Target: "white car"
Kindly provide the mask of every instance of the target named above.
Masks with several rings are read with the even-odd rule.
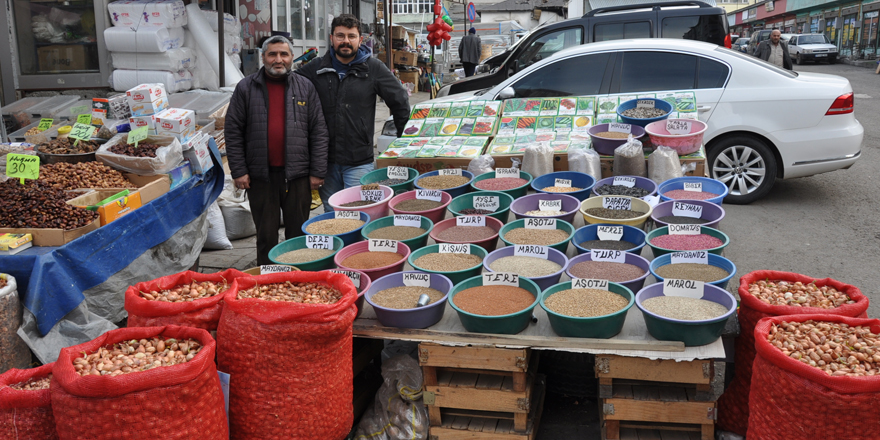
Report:
[[[792,59],[795,63],[799,65],[806,61],[825,61],[831,64],[835,63],[838,56],[838,51],[836,46],[830,42],[826,35],[821,34],[798,34],[791,37],[788,42],[789,52]]]
[[[439,98],[434,101],[501,100],[509,98],[575,96],[691,90],[696,90],[698,117],[709,126],[703,137],[711,176],[727,184],[730,190],[726,202],[743,204],[757,200],[769,192],[776,178],[788,179],[813,175],[851,167],[860,156],[864,130],[853,114],[854,103],[853,90],[848,80],[840,76],[783,70],[752,56],[707,43],[673,39],[634,39],[593,43],[564,50],[518,73],[493,88]],[[387,123],[377,145],[382,152],[394,138],[393,124]]]

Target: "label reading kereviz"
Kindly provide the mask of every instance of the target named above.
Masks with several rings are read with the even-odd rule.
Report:
[[[614,210],[631,210],[631,203],[632,199],[627,197],[602,197],[603,208]]]
[[[599,240],[618,241],[622,240],[623,234],[623,226],[597,226],[597,233]]]
[[[560,179],[556,178],[554,182],[554,186],[562,188],[571,188],[572,182],[570,179]]]
[[[497,168],[495,171],[495,178],[520,178],[520,170],[516,168]]]
[[[290,272],[294,270],[291,266],[281,265],[261,265],[260,268],[261,275],[275,273]]]
[[[571,287],[574,289],[591,289],[608,290],[609,282],[608,280],[598,279],[574,278],[572,281]]]
[[[701,218],[702,212],[703,207],[700,205],[696,205],[688,203],[675,201],[673,204],[672,213],[673,216],[677,216],[693,218]]]
[[[500,206],[500,196],[475,196],[473,199],[473,208],[487,210],[492,212],[496,212]]]
[[[500,285],[518,287],[519,285],[519,275],[514,273],[499,272],[483,273],[483,285]]]
[[[701,232],[701,225],[681,224],[668,224],[668,230],[670,235],[699,235]]]
[[[463,216],[456,217],[456,226],[464,226],[481,227],[486,225],[485,220],[485,216],[477,215],[467,215]]]
[[[552,218],[524,218],[524,225],[526,229],[540,229],[549,230],[556,229],[557,227],[556,219]]]
[[[637,100],[637,108],[654,108],[655,104],[653,100]]]
[[[384,190],[361,190],[361,200],[363,201],[378,202],[382,200],[384,195]]]
[[[681,252],[675,252],[670,254],[670,264],[682,264],[686,263],[701,264],[708,264],[708,251],[683,251]]]
[[[349,277],[353,283],[356,289],[360,289],[361,283],[361,274],[358,272],[344,270],[334,269],[329,271],[345,275]]]
[[[387,169],[387,179],[400,179],[409,180],[409,172],[406,167],[392,166],[388,166]]]
[[[351,219],[360,220],[360,211],[345,211],[335,210],[334,213],[334,219]]]
[[[626,258],[626,254],[624,251],[614,250],[606,250],[592,249],[590,252],[592,262],[593,261],[613,262],[618,263],[625,263]]]
[[[307,248],[314,249],[322,249],[331,250],[332,248],[333,241],[331,236],[323,235],[306,235],[306,244]]]
[[[548,259],[549,250],[548,252],[548,246],[529,245],[514,245],[514,256],[522,256],[539,258],[544,259]]]
[[[698,192],[702,192],[702,183],[700,182],[684,182],[683,185],[683,189],[686,191]]]
[[[403,282],[405,286],[414,287],[430,287],[430,275],[426,273],[403,273]]]
[[[369,239],[368,250],[371,252],[392,252],[396,253],[398,250],[398,241],[394,240],[382,239]]]
[[[394,215],[394,226],[402,226],[420,228],[421,226],[421,216],[417,215]]]
[[[459,244],[439,243],[439,253],[451,253],[468,254],[471,252],[470,248],[470,244]]]
[[[429,190],[417,189],[416,192],[416,198],[422,200],[429,200],[437,202],[440,202],[442,197],[442,190]]]
[[[636,183],[635,177],[619,176],[613,178],[612,185],[623,186],[631,188],[635,187]]]
[[[704,291],[704,282],[692,280],[670,279],[666,279],[663,283],[663,294],[666,296],[676,296],[700,299],[703,297]]]
[[[562,211],[562,200],[540,200],[538,205],[539,211]]]
[[[438,175],[445,176],[451,175],[458,176],[462,176],[462,170],[458,168],[451,168],[447,169],[442,169],[438,171]]]

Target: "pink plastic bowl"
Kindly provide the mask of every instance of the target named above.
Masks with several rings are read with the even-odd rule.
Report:
[[[372,282],[368,275],[361,270],[347,269],[328,269],[323,271],[336,272],[340,270],[347,270],[361,274],[360,283],[360,287],[357,288],[358,296],[355,304],[357,308],[357,313],[356,318],[360,316],[363,310],[364,296],[371,286]]]
[[[387,266],[371,269],[360,269],[347,267],[342,265],[342,261],[351,256],[369,251],[369,241],[361,241],[345,247],[338,251],[334,258],[334,262],[338,268],[348,270],[355,270],[364,273],[373,281],[391,273],[401,271],[410,254],[410,248],[402,243],[398,243],[398,253],[404,257],[399,261]]]
[[[473,242],[458,242],[441,240],[437,237],[439,233],[456,225],[456,218],[452,218],[435,223],[433,230],[430,233],[430,237],[438,243],[456,243],[454,244],[470,243],[481,247],[488,252],[493,252],[496,248],[498,236],[498,232],[505,224],[499,220],[489,216],[486,216],[486,225],[496,231],[496,234],[489,238]]]
[[[405,200],[411,200],[416,198],[416,191],[412,190],[398,195],[391,199],[389,203],[391,211],[395,214],[405,214],[420,215],[429,219],[435,224],[440,222],[444,217],[446,213],[446,208],[450,203],[452,199],[451,195],[444,191],[441,191],[441,206],[430,210],[416,212],[400,211],[394,208],[396,205]]]
[[[692,123],[690,133],[686,135],[674,135],[669,133],[666,129],[666,124],[668,120],[662,120],[648,124],[645,128],[646,133],[648,134],[652,143],[656,146],[666,146],[672,148],[677,151],[679,155],[685,155],[693,153],[699,150],[703,139],[703,135],[707,129],[707,124],[701,121],[692,119],[668,119],[671,120],[688,121]]]
[[[390,187],[380,185],[380,188],[383,192],[384,198],[379,202],[369,205],[354,207],[341,207],[340,205],[361,200],[361,187],[357,186],[346,188],[336,193],[329,198],[328,202],[333,209],[339,211],[361,211],[367,213],[371,219],[375,219],[387,216],[389,211],[388,206],[394,192]]]

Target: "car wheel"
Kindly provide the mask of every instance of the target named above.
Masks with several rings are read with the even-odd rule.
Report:
[[[772,151],[764,142],[749,136],[738,135],[724,138],[712,144],[709,151],[710,176],[724,183],[730,191],[724,202],[735,204],[748,204],[765,196],[773,186],[777,173],[776,160]]]
[[[835,58],[829,58],[827,62],[828,62],[829,65],[834,64],[835,64],[836,60]]]
[[[800,53],[798,53],[797,52],[795,61],[797,65],[801,65],[803,61]]]

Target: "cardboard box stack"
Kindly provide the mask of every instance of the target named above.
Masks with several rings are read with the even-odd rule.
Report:
[[[149,127],[148,131],[150,135],[157,135],[154,115],[168,108],[168,97],[163,84],[141,84],[136,87],[131,89],[126,92],[126,97],[131,113],[129,120],[132,130],[145,126]]]
[[[196,123],[194,111],[186,109],[169,108],[154,115],[156,133],[161,136],[172,136],[177,138],[182,143],[186,142],[192,138],[195,134],[195,127]]]

